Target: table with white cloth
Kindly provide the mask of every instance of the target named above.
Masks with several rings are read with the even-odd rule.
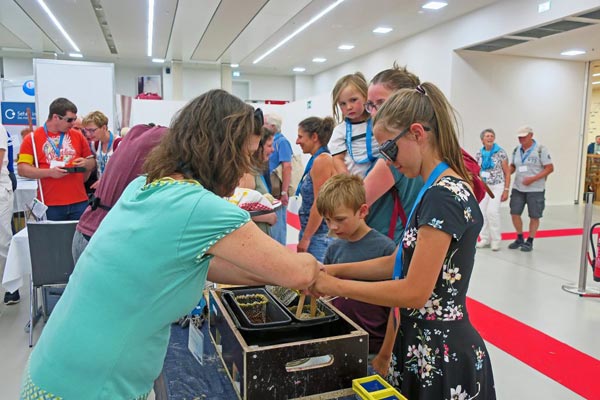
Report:
[[[7,257],[4,273],[2,279],[2,285],[7,292],[14,292],[23,286],[24,278],[28,276],[31,272],[31,262],[27,229],[24,228],[12,237]]]
[[[37,192],[38,185],[37,180],[22,179],[18,179],[17,184],[17,188],[14,193],[13,208],[14,213],[27,211],[28,207],[36,196]]]

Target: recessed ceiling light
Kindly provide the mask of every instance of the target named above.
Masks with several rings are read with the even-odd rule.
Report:
[[[232,75],[234,76],[232,77],[240,77],[241,74],[240,71],[233,71]]]
[[[422,6],[423,9],[434,10],[438,10],[446,6],[447,6],[448,3],[443,1],[431,1]]]
[[[338,46],[338,49],[341,50],[350,50],[354,48],[356,46],[349,44],[345,44]]]
[[[295,72],[302,72],[306,71],[306,68],[302,67],[294,67],[293,70]]]
[[[578,49],[572,49],[574,50],[570,50],[559,53],[564,56],[575,56],[579,55],[586,54],[586,51]]]
[[[326,8],[292,33],[262,55],[252,62],[256,64],[266,57],[300,33],[319,19],[328,13],[344,1],[345,0],[338,0]]]
[[[595,81],[597,82],[592,82],[592,85],[595,85],[600,84],[600,81]]]
[[[551,2],[549,1],[545,1],[547,2],[539,3],[538,6],[538,13],[542,13],[550,10],[551,6]]]
[[[73,58],[83,58],[83,55],[80,53],[69,53],[69,56]]]
[[[327,59],[326,58],[316,57],[312,59],[312,62],[319,63],[323,63],[327,61]]]
[[[373,33],[384,34],[391,32],[394,29],[387,27],[377,27],[372,31]]]
[[[239,64],[232,64],[234,63],[230,64],[230,67],[233,68],[238,68],[239,66]]]
[[[153,57],[152,62],[157,63],[164,63],[165,61],[165,59],[155,58],[154,59]]]
[[[600,76],[600,73],[596,73],[591,76],[595,77]]]

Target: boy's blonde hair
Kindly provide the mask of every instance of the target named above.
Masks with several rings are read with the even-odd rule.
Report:
[[[320,215],[326,217],[334,215],[336,210],[343,206],[351,209],[355,212],[364,204],[366,204],[366,194],[362,178],[357,175],[338,174],[328,179],[321,187],[316,201],[317,209]]]

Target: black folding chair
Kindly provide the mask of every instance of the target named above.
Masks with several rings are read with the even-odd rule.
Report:
[[[47,295],[45,291],[49,287],[66,286],[74,267],[74,263],[71,250],[74,233],[78,221],[43,221],[39,222],[28,222],[27,225],[31,263],[30,296],[29,347],[32,347],[33,328],[40,315],[38,300],[38,288],[42,288],[42,314],[45,322],[48,317]]]

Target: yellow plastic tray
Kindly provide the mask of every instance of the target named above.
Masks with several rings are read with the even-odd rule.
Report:
[[[355,379],[352,382],[352,387],[354,391],[361,399],[368,400],[408,400],[403,396],[385,380],[378,375],[372,375],[367,377]]]

